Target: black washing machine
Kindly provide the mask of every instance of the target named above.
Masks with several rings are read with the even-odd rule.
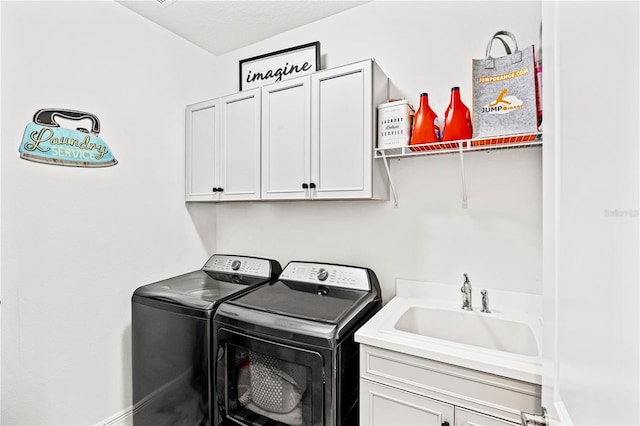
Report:
[[[216,402],[215,408],[224,425],[273,426],[290,425],[313,426],[349,426],[358,424],[359,368],[359,346],[354,339],[354,333],[382,307],[379,283],[373,271],[360,267],[297,261],[288,263],[277,281],[222,304],[214,315],[214,342],[217,360]]]
[[[132,359],[133,381],[133,426],[154,426],[173,425],[206,426],[214,425],[212,403],[215,398],[213,384],[215,365],[212,356],[213,315],[219,304],[234,297],[244,294],[276,279],[282,271],[280,264],[274,260],[242,256],[214,254],[201,269],[140,287],[132,294]]]

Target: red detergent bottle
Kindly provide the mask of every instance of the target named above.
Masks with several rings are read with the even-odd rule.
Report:
[[[472,127],[472,123],[470,111],[462,101],[460,94],[460,88],[456,86],[451,89],[450,103],[445,112],[445,118],[442,133],[442,142],[456,140],[471,139],[473,134]],[[453,144],[445,144],[444,148],[458,148],[458,143]]]
[[[423,144],[438,143],[440,140],[440,132],[439,121],[436,113],[431,108],[428,101],[428,93],[421,93],[419,107],[414,117],[412,133],[411,139],[409,144],[412,151],[423,151],[433,149],[432,147],[426,146],[413,146]]]

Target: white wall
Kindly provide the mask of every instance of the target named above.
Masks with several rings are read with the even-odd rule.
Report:
[[[475,285],[541,294],[541,149],[531,148],[498,152],[468,154],[465,158],[470,207],[462,209],[460,160],[456,155],[414,158],[392,162],[392,173],[399,196],[399,207],[394,209],[393,202],[276,202],[224,204],[213,207],[217,212],[216,238],[218,250],[228,252],[249,252],[255,255],[275,257],[283,263],[293,260],[315,260],[361,265],[373,268],[381,281],[385,301],[394,295],[396,278],[433,280],[460,285],[465,271]],[[471,58],[484,58],[486,45],[495,31],[505,29],[514,32],[521,47],[537,44],[541,12],[541,2],[491,2],[375,1],[221,57],[219,80],[211,97],[238,90],[237,72],[238,60],[259,54],[314,41],[320,41],[323,67],[330,68],[374,57],[391,80],[394,96],[405,96],[417,109],[419,93],[428,91],[431,107],[442,116],[448,104],[451,86],[461,85],[463,101],[471,108]]]
[[[391,79],[395,95],[407,97],[416,107],[419,93],[428,90],[432,107],[441,114],[447,106],[450,87],[460,84],[465,102],[470,106],[471,58],[482,58],[488,38],[498,29],[513,30],[522,46],[537,42],[540,2],[489,3],[376,1],[221,57],[213,57],[139,17],[114,2],[2,2],[2,142],[1,175],[2,259],[2,424],[94,424],[130,405],[130,294],[139,285],[199,267],[213,251],[270,256],[283,262],[305,259],[367,265],[379,273],[386,301],[393,295],[396,277],[459,283],[465,271],[477,285],[534,293],[541,293],[541,159],[540,148],[469,154],[465,159],[470,208],[461,209],[459,160],[455,155],[408,159],[391,164],[401,203],[396,210],[391,202],[322,202],[238,203],[184,206],[184,105],[236,91],[239,59],[319,39],[326,69],[374,56]],[[116,167],[93,170],[57,167],[20,161],[17,152],[24,128],[36,110],[45,107],[75,108],[95,113],[101,119],[104,137],[120,162]]]
[[[322,64],[326,69],[374,56],[391,79],[395,95],[407,97],[417,107],[419,92],[428,91],[432,107],[441,114],[447,106],[450,86],[461,85],[464,100],[469,107],[471,59],[482,57],[489,36],[499,28],[514,31],[521,46],[537,43],[540,2],[426,2],[375,1],[216,59],[112,2],[1,2],[1,75],[0,215],[3,224],[0,251],[2,298],[2,424],[95,424],[130,405],[130,294],[141,284],[200,267],[213,251],[263,255],[281,260],[310,259],[371,266],[381,278],[386,301],[392,297],[396,277],[459,283],[462,272],[468,272],[475,284],[533,293],[541,293],[541,156],[539,148],[470,154],[465,158],[470,208],[461,209],[459,164],[456,156],[423,157],[392,162],[392,171],[401,201],[397,210],[391,202],[322,202],[238,203],[184,206],[183,197],[183,105],[236,91],[238,59],[317,40],[321,42]],[[591,107],[594,97],[574,75],[584,71],[583,62],[591,63],[595,72],[608,69],[593,61],[592,37],[612,31],[589,25],[585,34],[568,25],[561,31],[562,44],[576,49],[561,57],[576,59],[562,64],[558,113],[562,118],[562,160],[572,160],[559,176],[560,214],[562,248],[557,259],[561,318],[590,320],[581,337],[605,339],[596,345],[571,344],[572,329],[559,330],[566,402],[577,422],[634,423],[638,420],[637,216],[614,216],[605,212],[638,210],[637,122],[637,101],[617,137],[609,137],[612,126],[598,126],[603,132],[592,133],[583,123],[602,123],[601,108]],[[73,169],[29,163],[18,158],[17,150],[23,130],[36,110],[45,106],[83,109],[100,116],[104,136],[121,164],[104,170]],[[630,91],[637,99],[637,57],[621,55],[617,58],[629,73],[601,79],[601,92],[613,96]],[[565,22],[612,22],[637,31],[637,6],[629,2],[630,14],[604,17],[599,10],[566,7]],[[585,236],[592,229],[602,229],[594,245]],[[618,107],[606,124],[626,115]],[[602,143],[616,144],[621,150],[601,150]],[[594,374],[584,373],[584,366],[597,365]],[[621,85],[609,92],[609,82]]]
[[[544,174],[555,174],[553,185],[545,188],[545,200],[551,201],[545,211],[553,232],[545,243],[545,297],[556,311],[555,325],[545,319],[545,327],[556,326],[555,335],[545,328],[545,340],[555,352],[555,404],[561,404],[558,411],[566,410],[574,424],[640,425],[640,375],[639,254],[640,152],[639,148],[640,82],[640,7],[638,2],[585,2],[559,2],[555,9],[555,98],[556,118],[551,157],[545,155],[545,166],[555,167]],[[621,43],[612,45],[602,35],[615,33]],[[603,53],[594,61],[595,52]],[[546,286],[548,280],[556,289]],[[552,403],[542,401],[551,409]]]
[[[213,233],[214,210],[184,205],[184,105],[199,100],[215,78],[215,57],[140,17],[115,2],[1,2],[2,10],[2,134],[1,190],[2,244],[2,424],[61,425],[84,425],[97,423],[131,404],[130,332],[130,296],[137,286],[201,267],[215,248]],[[84,110],[96,114],[103,125],[101,134],[120,162],[114,167],[102,169],[65,168],[20,160],[17,152],[25,126],[39,108],[56,107]]]

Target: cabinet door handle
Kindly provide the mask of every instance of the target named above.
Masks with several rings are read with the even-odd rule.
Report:
[[[222,187],[221,189],[219,186],[218,190],[219,192],[223,192],[224,191]]]
[[[533,414],[521,412],[521,422],[522,426],[527,426],[531,425],[538,426],[547,426],[550,424],[546,408],[542,406],[542,413],[538,414]]]
[[[316,184],[314,183],[310,183],[309,186],[309,188],[314,189],[316,188]]]
[[[212,188],[212,192],[218,192],[218,188],[214,187]]]
[[[302,188],[306,190],[307,188],[308,190],[309,186],[307,183],[303,183],[302,186]]]
[[[450,423],[448,421],[444,421],[441,425],[442,426],[450,426]]]

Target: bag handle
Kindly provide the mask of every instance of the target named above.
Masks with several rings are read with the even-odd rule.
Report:
[[[100,124],[98,118],[91,113],[66,109],[41,109],[34,114],[33,121],[37,124],[52,127],[61,127],[55,120],[56,117],[60,117],[73,120],[91,119],[92,125],[91,133],[98,135],[100,131]],[[79,127],[77,130],[89,133],[89,131]]]
[[[490,40],[487,46],[486,51],[486,56],[487,64],[484,68],[494,68],[494,64],[493,57],[491,57],[491,51],[494,40],[500,40],[505,48],[507,55],[511,57],[511,62],[516,63],[522,61],[522,52],[518,48],[517,42],[514,34],[508,31],[504,30],[500,30],[495,33]],[[508,46],[507,42],[500,36],[504,36],[510,38],[515,48],[512,53]]]
[[[492,41],[497,39],[501,41],[505,50],[507,54],[507,55],[511,55],[511,49],[508,43],[502,38],[498,36],[497,36],[493,38]]]

